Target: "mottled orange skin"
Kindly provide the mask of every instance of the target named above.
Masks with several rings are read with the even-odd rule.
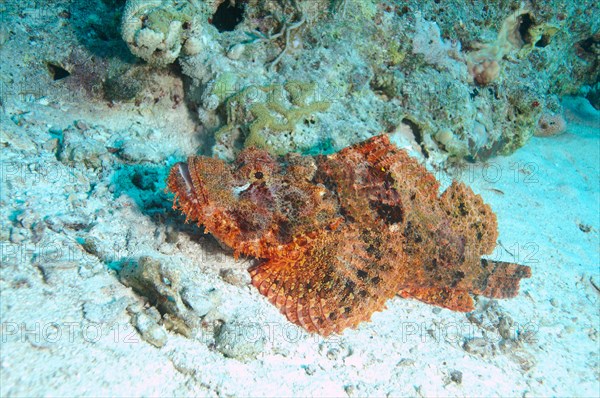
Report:
[[[369,320],[373,312],[384,309],[386,301],[397,294],[458,311],[472,311],[473,303],[470,293],[499,298],[514,297],[518,292],[520,278],[531,276],[529,267],[514,264],[483,260],[481,256],[493,252],[497,237],[496,217],[488,206],[464,184],[455,182],[440,196],[438,182],[424,167],[391,144],[385,134],[327,156],[300,156],[292,153],[278,161],[265,151],[251,148],[244,150],[233,164],[206,157],[193,157],[172,167],[167,186],[176,196],[175,201],[187,216],[234,250],[236,257],[241,254],[260,258],[259,264],[250,269],[253,284],[291,321],[312,332],[328,335]]]

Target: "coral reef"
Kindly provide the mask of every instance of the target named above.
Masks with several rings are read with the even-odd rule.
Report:
[[[188,162],[174,165],[168,179],[168,186],[188,219],[197,222],[226,245],[233,248],[236,256],[247,255],[263,259],[251,270],[252,284],[293,322],[312,332],[328,335],[369,320],[372,313],[383,309],[386,300],[398,294],[458,311],[471,311],[474,307],[470,293],[499,298],[514,297],[518,291],[520,278],[530,277],[530,267],[479,258],[493,252],[497,237],[496,217],[487,204],[463,184],[455,182],[439,197],[437,180],[405,152],[396,149],[383,134],[329,156],[307,157],[291,154],[280,163],[265,150],[250,148],[242,151],[232,166],[219,159],[192,156]]]
[[[431,164],[442,164],[449,160],[481,161],[500,154],[508,154],[525,144],[535,131],[541,114],[561,112],[556,95],[578,92],[594,82],[593,49],[587,40],[599,26],[594,22],[589,27],[568,25],[570,16],[581,12],[580,6],[573,5],[566,14],[550,13],[546,5],[528,3],[518,8],[507,4],[464,12],[463,8],[411,2],[401,6],[393,2],[359,5],[350,1],[338,2],[333,8],[323,0],[309,3],[249,2],[242,17],[232,29],[210,34],[212,44],[196,55],[179,59],[183,72],[192,79],[191,100],[198,105],[199,119],[207,131],[216,133],[213,154],[231,160],[244,146],[253,145],[271,148],[276,154],[291,151],[310,153],[337,150],[384,131],[397,131],[404,125],[411,125],[412,137],[402,137],[402,146],[418,148]],[[312,81],[331,105],[317,124],[297,124],[292,134],[271,134],[285,123],[253,123],[256,118],[250,109],[279,118],[282,114],[239,100],[247,95],[249,87],[270,87],[288,81]],[[200,23],[204,32],[215,31],[208,18]],[[348,7],[354,7],[356,12],[348,16]],[[376,23],[366,23],[366,14]],[[230,112],[235,102],[237,115]]]

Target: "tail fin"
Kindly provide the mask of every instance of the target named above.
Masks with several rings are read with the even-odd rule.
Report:
[[[481,259],[481,265],[484,271],[480,280],[481,290],[473,290],[473,293],[492,298],[509,298],[514,297],[518,294],[520,279],[531,277],[531,271],[530,267],[511,263]]]

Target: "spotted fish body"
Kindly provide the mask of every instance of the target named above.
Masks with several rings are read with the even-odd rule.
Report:
[[[497,238],[496,217],[488,205],[465,184],[454,182],[440,197],[438,181],[423,166],[390,143],[386,135],[381,135],[327,156],[301,156],[294,153],[278,159],[259,149],[251,148],[242,151],[233,164],[207,157],[190,157],[187,162],[174,165],[168,179],[168,187],[175,195],[175,202],[190,219],[202,225],[219,240],[233,249],[236,256],[245,255],[259,258],[258,264],[250,269],[252,284],[292,322],[312,332],[328,335],[369,320],[373,312],[384,309],[386,301],[396,295],[459,311],[471,311],[473,307],[472,293],[497,298],[514,297],[518,292],[520,279],[531,276],[530,267],[482,259],[481,255],[492,254]]]

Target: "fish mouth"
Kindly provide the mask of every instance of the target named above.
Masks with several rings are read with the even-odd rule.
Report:
[[[183,210],[191,220],[198,220],[199,212],[199,203],[197,195],[190,172],[188,164],[183,162],[179,162],[172,167],[169,174],[167,182],[168,189],[175,194],[174,204],[174,208],[177,208],[177,202],[179,202],[179,208]]]

